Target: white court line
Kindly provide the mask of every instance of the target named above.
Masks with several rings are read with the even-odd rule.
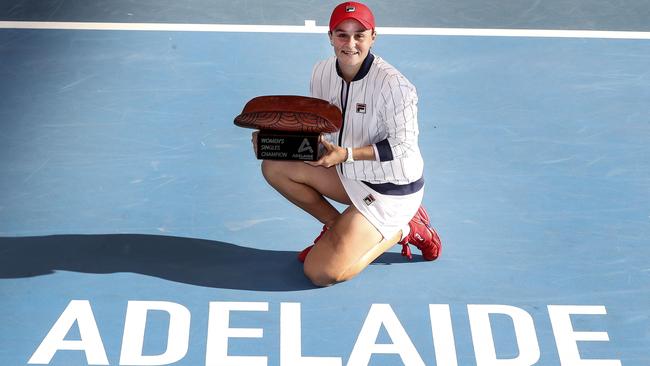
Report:
[[[0,29],[37,29],[60,30],[114,30],[137,31],[174,31],[207,32],[282,33],[327,33],[329,27],[323,26],[317,26],[314,20],[305,20],[305,24],[301,26],[279,25],[249,25],[227,24],[190,24],[168,23],[116,23],[94,22],[38,22],[16,21],[0,21]],[[377,32],[381,35],[409,35],[432,36],[470,36],[493,37],[582,38],[624,39],[639,39],[650,40],[650,32],[614,31],[572,30],[500,29],[443,28],[414,28],[392,27],[377,27]]]

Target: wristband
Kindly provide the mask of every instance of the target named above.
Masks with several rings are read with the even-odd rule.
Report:
[[[353,154],[353,149],[350,147],[348,147],[346,148],[347,152],[347,160],[346,158],[345,163],[349,163],[354,161]]]

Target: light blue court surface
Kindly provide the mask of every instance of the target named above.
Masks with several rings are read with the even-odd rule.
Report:
[[[292,365],[313,366],[356,365],[491,365],[650,366],[650,44],[648,40],[410,36],[379,36],[373,51],[400,69],[419,91],[420,144],[425,158],[425,204],[443,241],[443,255],[435,262],[403,260],[397,248],[383,255],[354,280],[328,288],[314,288],[305,278],[295,255],[318,235],[321,225],[279,197],[264,181],[250,145],[250,132],[231,123],[248,99],[267,94],[307,94],[312,64],[332,53],[325,34],[218,33],[2,29],[0,41],[0,365]],[[527,20],[550,16],[534,7]],[[5,10],[8,20],[25,4]],[[52,9],[41,20],[64,16]],[[385,20],[387,2],[376,2]],[[323,16],[304,10],[306,20]],[[258,15],[247,24],[265,23]],[[649,24],[632,17],[630,24]],[[233,16],[230,23],[247,23]]]

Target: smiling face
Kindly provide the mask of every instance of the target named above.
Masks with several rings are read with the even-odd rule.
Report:
[[[347,19],[339,24],[329,35],[336,56],[340,67],[347,81],[349,81],[354,77],[361,66],[376,38],[376,31],[367,29],[360,23],[353,19]]]

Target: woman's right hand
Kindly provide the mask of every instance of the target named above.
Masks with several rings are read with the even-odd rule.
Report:
[[[325,151],[319,160],[313,162],[309,161],[304,162],[315,167],[322,166],[326,168],[329,168],[338,164],[345,162],[347,157],[347,149],[333,144],[328,141],[321,136],[320,139],[320,143],[325,147]]]

